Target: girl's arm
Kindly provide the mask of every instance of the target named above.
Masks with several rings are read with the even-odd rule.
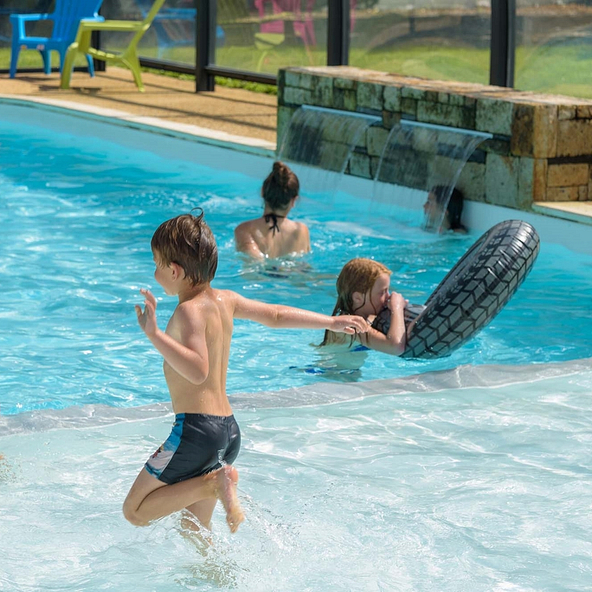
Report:
[[[236,293],[231,292],[234,304],[234,318],[247,319],[275,328],[329,329],[331,331],[350,334],[363,333],[368,332],[369,325],[363,317],[353,315],[331,316],[293,307],[269,304],[243,297]]]
[[[387,335],[375,329],[371,328],[365,336],[359,339],[360,342],[370,348],[392,355],[399,356],[404,352],[406,344],[406,330],[404,318],[404,311],[406,300],[398,293],[392,292],[389,299],[388,305],[391,312],[390,326]]]
[[[143,312],[139,305],[135,306],[138,321],[142,329],[154,346],[173,369],[191,383],[197,385],[202,384],[207,378],[209,371],[209,365],[208,352],[205,340],[205,324],[202,318],[200,323],[193,315],[187,314],[187,308],[179,305],[175,311],[173,320],[175,333],[179,333],[180,342],[157,327],[156,310],[157,303],[155,298],[149,290],[143,289],[139,291],[145,296],[145,307]]]

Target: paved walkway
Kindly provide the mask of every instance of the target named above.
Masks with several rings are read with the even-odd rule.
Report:
[[[7,74],[0,75],[0,94],[23,96],[44,100],[73,102],[83,105],[126,112],[132,115],[166,120],[178,124],[197,126],[219,132],[261,140],[274,146],[276,141],[276,122],[277,96],[218,86],[213,93],[194,93],[194,81],[187,81],[167,76],[143,73],[143,79],[146,89],[145,93],[138,92],[129,71],[121,68],[109,67],[107,72],[100,72],[92,79],[84,72],[74,72],[72,79],[72,88],[68,90],[59,90],[59,76],[56,72],[48,76],[41,73],[17,73],[16,79],[9,79]]]

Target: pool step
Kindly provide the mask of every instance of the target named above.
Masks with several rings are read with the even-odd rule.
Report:
[[[533,202],[533,211],[542,214],[590,225],[592,225],[592,201],[583,201],[579,202]]]

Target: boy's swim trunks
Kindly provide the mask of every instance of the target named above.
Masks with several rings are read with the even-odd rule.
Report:
[[[241,441],[240,431],[234,416],[219,416],[204,414],[181,413],[176,415],[172,431],[169,437],[149,459],[144,466],[148,472],[164,483],[171,484],[208,473],[219,468],[224,464],[232,464],[238,455]]]

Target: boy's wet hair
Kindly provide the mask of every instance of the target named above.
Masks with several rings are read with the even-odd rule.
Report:
[[[391,270],[381,263],[367,258],[355,258],[346,263],[342,269],[337,279],[336,285],[337,289],[337,301],[331,316],[344,314],[349,315],[358,314],[353,305],[353,296],[354,292],[359,292],[365,295],[371,290],[379,276],[384,273],[391,275]],[[326,345],[335,342],[334,333],[328,330],[326,330],[323,342],[319,345]]]
[[[293,198],[297,197],[299,193],[299,181],[297,177],[286,164],[280,161],[276,161],[273,165],[272,171],[268,176],[263,183],[262,192],[262,197],[272,210],[280,209],[281,210],[285,209]]]
[[[450,186],[442,185],[432,187],[431,191],[434,195],[437,203],[441,206],[446,206],[447,211],[446,215],[448,220],[449,228],[453,230],[458,229],[464,229],[461,219],[463,209],[464,197],[461,191],[455,187],[450,191]],[[445,203],[447,197],[450,192],[450,197],[447,206]]]
[[[158,264],[168,265],[174,262],[183,269],[186,276],[194,286],[209,282],[214,278],[217,269],[218,257],[216,241],[211,230],[204,220],[204,214],[201,208],[195,208],[200,213],[196,216],[191,213],[178,216],[162,223],[155,232],[151,241],[151,246],[153,253],[157,253],[159,258]]]

